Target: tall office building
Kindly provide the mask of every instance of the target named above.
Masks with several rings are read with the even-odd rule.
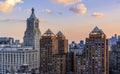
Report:
[[[27,20],[27,26],[24,36],[24,45],[27,46],[32,47],[37,50],[39,50],[40,45],[39,41],[40,42],[41,33],[39,29],[39,19],[36,18],[38,17],[36,17],[34,12],[34,8],[32,8],[32,10],[30,11],[32,11],[31,15]]]
[[[108,39],[107,41],[106,36],[102,30],[97,27],[96,26],[90,34],[89,33],[89,38],[86,38],[86,74],[109,74],[109,60],[108,57],[109,59],[108,54],[109,56],[108,51]]]
[[[42,36],[42,38],[40,40],[40,74],[54,74],[53,59],[53,54],[57,53],[58,52],[57,48],[58,50],[58,42],[56,38],[56,36],[49,28]]]
[[[27,20],[27,25],[26,32],[25,30],[23,41],[24,41],[23,45],[24,43],[24,46],[28,47],[32,47],[34,49],[32,50],[37,50],[38,51],[37,56],[36,58],[39,59],[39,58],[40,54],[39,51],[40,53],[39,49],[40,51],[40,43],[41,33],[39,29],[39,19],[36,18],[38,17],[36,17],[34,12],[34,8],[32,8],[31,11],[32,11],[31,15]],[[40,61],[40,60],[38,60],[38,61],[37,65],[39,69]]]

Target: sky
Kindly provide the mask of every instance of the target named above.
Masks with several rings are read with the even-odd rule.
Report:
[[[12,37],[16,39],[18,39],[22,41],[26,27],[26,19],[30,17],[31,11],[32,6],[35,10],[36,17],[40,20],[40,24],[39,22],[41,32],[42,34],[49,28],[56,34],[59,30],[63,32],[63,33],[69,41],[69,42],[74,41],[78,42],[81,40],[85,40],[86,37],[89,37],[89,34],[95,26],[97,26],[104,31],[104,32],[107,36],[107,38],[109,38],[113,35],[116,34],[120,35],[120,18],[119,20],[120,14],[120,0],[0,0],[0,37]]]

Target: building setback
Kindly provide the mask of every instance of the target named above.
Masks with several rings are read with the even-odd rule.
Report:
[[[109,59],[108,54],[109,56],[108,51],[108,39],[107,41],[106,36],[102,30],[97,27],[96,26],[90,34],[89,33],[89,38],[86,38],[86,74],[109,74],[109,60],[108,57]]]

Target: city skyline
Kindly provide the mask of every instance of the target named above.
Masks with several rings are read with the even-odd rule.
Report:
[[[100,27],[105,33],[107,36],[107,38],[109,38],[114,34],[119,34],[119,25],[120,23],[118,19],[119,19],[118,17],[120,16],[119,12],[120,12],[119,8],[120,6],[120,1],[118,0],[108,0],[104,1],[104,0],[99,1],[93,0],[92,1],[86,0],[65,0],[67,1],[61,0],[47,0],[45,1],[41,0],[37,0],[35,1],[29,0],[29,2],[25,0],[21,1],[22,0],[0,0],[0,5],[1,3],[0,10],[0,36],[5,37],[14,37],[14,38],[22,40],[26,26],[26,18],[28,18],[31,13],[31,9],[32,7],[35,8],[35,12],[38,19],[39,17],[40,23],[40,29],[42,34],[49,28],[53,30],[54,33],[57,33],[59,30],[62,31],[69,41],[69,42],[73,41],[73,40],[78,42],[82,39],[83,40],[85,40],[86,37],[88,37],[89,32],[96,26]],[[7,8],[6,2],[8,1],[9,6]],[[15,2],[12,2],[13,1]],[[5,10],[2,10],[3,9]]]

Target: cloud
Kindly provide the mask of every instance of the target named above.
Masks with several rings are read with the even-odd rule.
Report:
[[[5,0],[4,2],[0,2],[0,12],[7,13],[11,12],[11,11],[15,9],[13,7],[18,3],[22,3],[24,1],[20,0]]]
[[[24,22],[25,24],[26,20],[22,19],[12,18],[0,18],[0,22]],[[40,23],[45,23],[49,22],[45,19],[41,18],[39,19]]]
[[[99,13],[95,12],[91,15],[94,17],[99,18],[103,18],[104,17],[104,13]]]
[[[9,18],[0,18],[0,22],[25,22],[25,20],[21,19]]]
[[[21,10],[23,9],[20,7],[15,7],[14,10],[22,11]]]
[[[52,11],[49,9],[45,9],[44,12],[48,14],[52,14]]]
[[[45,23],[49,22],[45,19],[41,18],[39,19],[40,23]]]
[[[65,5],[69,5],[79,2],[83,1],[81,0],[53,0],[54,2],[59,3]]]
[[[26,12],[29,13],[31,12],[31,9],[26,9]]]
[[[63,15],[63,13],[61,12],[57,12],[58,15]]]
[[[84,4],[78,4],[78,5],[70,8],[69,10],[77,14],[85,14],[87,11],[87,9]]]

